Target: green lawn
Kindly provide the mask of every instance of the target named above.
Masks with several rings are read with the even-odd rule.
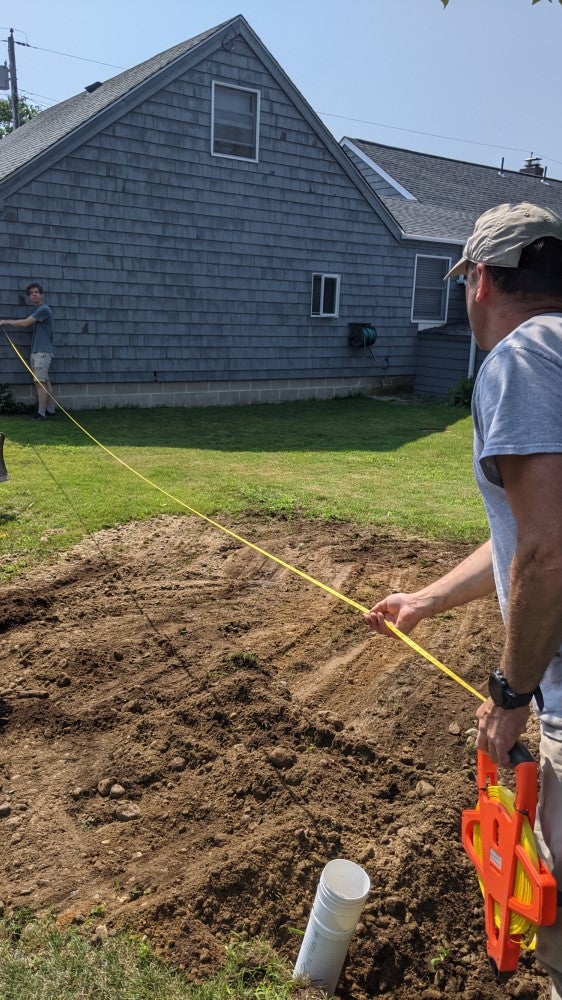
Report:
[[[27,416],[0,415],[0,429],[6,436],[4,456],[11,479],[0,485],[0,579],[72,544],[86,533],[134,519],[144,519],[165,512],[182,512],[187,506],[216,519],[246,512],[297,514],[312,518],[340,519],[394,528],[413,535],[478,542],[486,536],[484,511],[473,480],[471,464],[471,421],[468,411],[436,403],[399,404],[359,397],[342,400],[198,409],[173,408],[84,411],[71,415],[96,439],[119,458],[177,500],[171,499],[124,468],[62,413],[49,423],[34,422]]]
[[[293,979],[289,968],[265,941],[240,939],[233,941],[226,950],[224,967],[210,980],[199,986],[189,984],[180,971],[159,961],[147,941],[123,932],[107,938],[95,948],[89,941],[97,921],[91,920],[80,930],[72,926],[64,932],[58,930],[51,916],[37,920],[29,909],[22,909],[0,920],[0,1000],[323,1000],[324,992],[307,988],[303,981]]]

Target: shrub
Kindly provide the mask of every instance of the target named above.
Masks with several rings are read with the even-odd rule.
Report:
[[[15,399],[12,388],[7,384],[0,384],[0,414],[14,414],[26,412],[26,406]]]
[[[448,404],[452,406],[463,406],[470,407],[475,380],[475,378],[463,376],[448,390]]]

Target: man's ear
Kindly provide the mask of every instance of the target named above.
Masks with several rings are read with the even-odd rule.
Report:
[[[487,267],[483,264],[479,263],[476,266],[476,287],[474,296],[475,302],[480,303],[489,293],[492,286],[492,282],[490,274]]]

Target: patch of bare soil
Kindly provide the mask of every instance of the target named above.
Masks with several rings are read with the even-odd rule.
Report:
[[[399,642],[369,635],[359,613],[199,519],[171,516],[102,532],[48,567],[5,587],[0,608],[2,638],[1,725],[0,895],[6,907],[55,908],[60,924],[127,926],[147,934],[164,957],[180,965],[193,982],[208,977],[223,959],[225,943],[237,932],[267,936],[291,962],[296,958],[321,870],[330,858],[347,857],[366,867],[373,885],[337,990],[343,1000],[460,997],[483,1000],[511,996],[533,1000],[547,996],[547,982],[531,955],[522,957],[515,977],[500,987],[494,982],[485,954],[482,902],[475,874],[460,845],[460,810],[476,804],[475,751],[466,746],[477,700]],[[346,525],[255,518],[230,525],[239,534],[366,606],[389,591],[413,589],[449,568],[467,552],[463,547],[405,540]],[[481,690],[501,642],[501,624],[495,600],[423,623],[416,640]]]

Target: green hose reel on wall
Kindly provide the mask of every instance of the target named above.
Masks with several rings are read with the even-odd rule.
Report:
[[[348,328],[349,332],[348,341],[349,346],[353,348],[372,347],[376,343],[377,335],[375,328],[371,324],[349,323]]]
[[[362,348],[369,351],[378,366],[385,372],[389,366],[389,360],[387,356],[382,363],[377,360],[372,349],[377,341],[377,332],[373,325],[366,323],[348,323],[348,345],[355,349]]]

